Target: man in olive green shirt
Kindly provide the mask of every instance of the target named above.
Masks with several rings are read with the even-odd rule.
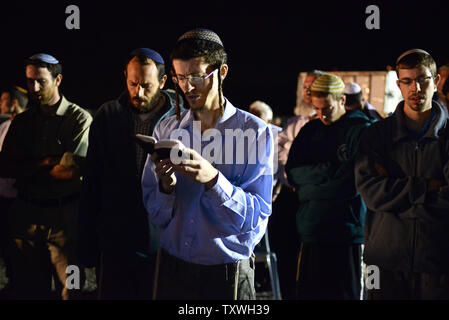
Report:
[[[66,99],[58,90],[62,80],[61,66],[58,60],[47,54],[36,54],[26,60],[25,67],[30,100],[27,110],[14,119],[5,138],[1,157],[0,176],[15,178],[18,191],[18,195],[9,212],[10,244],[9,254],[11,261],[10,297],[14,299],[45,299],[51,297],[51,276],[55,274],[55,284],[63,299],[69,299],[76,290],[68,290],[66,283],[67,276],[66,269],[68,265],[77,265],[76,248],[76,241],[78,218],[78,202],[80,190],[81,170],[87,150],[89,128],[92,118],[89,113]],[[77,288],[78,282],[70,282]]]

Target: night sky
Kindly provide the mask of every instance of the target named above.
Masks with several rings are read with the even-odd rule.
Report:
[[[60,60],[63,66],[63,81],[61,89],[68,99],[86,108],[95,109],[108,100],[116,98],[124,88],[123,62],[129,52],[136,47],[148,47],[159,51],[167,62],[171,49],[179,36],[185,32],[196,27],[205,27],[216,31],[222,39],[229,58],[230,73],[224,83],[224,93],[235,106],[245,109],[256,99],[266,101],[278,115],[290,115],[296,101],[297,73],[313,69],[351,71],[366,71],[385,70],[387,65],[392,65],[399,54],[408,49],[417,47],[429,51],[439,64],[449,62],[449,1],[396,1],[392,3],[360,1],[336,1],[332,2],[310,1],[305,5],[300,1],[268,1],[264,2],[248,1],[167,1],[158,4],[154,1],[81,2],[69,1],[29,3],[25,2],[3,2],[0,6],[1,53],[2,61],[0,84],[1,88],[13,83],[25,86],[23,60],[34,53],[43,52],[50,53]],[[69,30],[65,28],[66,7],[71,4],[79,5],[80,13],[80,30]],[[369,30],[364,26],[369,14],[365,13],[366,6],[376,4],[380,10],[380,30]],[[166,87],[174,87],[169,80]]]

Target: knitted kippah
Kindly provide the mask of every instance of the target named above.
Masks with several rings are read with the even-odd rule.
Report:
[[[430,54],[424,50],[420,49],[412,49],[403,53],[398,57],[396,61],[396,66],[400,61],[401,59],[410,54],[415,53],[422,53],[430,56]]]
[[[154,61],[161,64],[164,64],[164,61],[162,57],[159,53],[154,50],[147,48],[136,48],[138,49],[134,49],[130,54],[130,56],[143,56],[153,60]]]
[[[339,94],[344,92],[345,85],[341,78],[335,75],[331,74],[324,74],[316,79],[313,83],[310,90],[314,91]]]
[[[361,90],[361,88],[357,83],[353,82],[350,82],[345,85],[344,93],[347,94],[351,95],[354,94],[358,94]]]
[[[59,62],[57,59],[52,56],[48,54],[42,53],[40,53],[33,55],[28,59],[32,60],[38,60],[46,63],[53,64],[58,64]]]
[[[218,35],[214,32],[211,30],[202,28],[199,28],[192,30],[185,33],[178,39],[178,42],[188,39],[204,40],[213,42],[221,46],[222,47],[224,47],[222,42]]]

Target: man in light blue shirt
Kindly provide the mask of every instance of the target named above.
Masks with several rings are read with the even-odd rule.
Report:
[[[182,153],[188,157],[181,161],[172,155],[169,159],[159,159],[156,153],[147,159],[142,180],[144,203],[152,223],[161,228],[161,245],[159,271],[156,293],[156,299],[254,299],[254,248],[264,235],[270,214],[273,177],[273,139],[269,127],[260,119],[235,107],[222,94],[222,82],[229,71],[223,45],[217,34],[207,29],[194,29],[180,37],[171,55],[173,82],[183,91],[191,109],[164,120],[154,129],[155,139],[179,139],[186,147]]]

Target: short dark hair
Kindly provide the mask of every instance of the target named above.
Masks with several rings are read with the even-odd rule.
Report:
[[[18,86],[10,86],[0,92],[1,94],[6,93],[4,92],[9,93],[11,100],[16,99],[17,99],[18,104],[14,107],[15,108],[10,110],[10,113],[15,113],[17,114],[23,111],[26,107],[28,103],[28,101],[27,90],[24,89]]]
[[[227,54],[224,49],[224,47],[215,42],[201,39],[188,38],[177,42],[170,56],[171,67],[170,72],[175,76],[175,72],[173,68],[173,60],[177,59],[185,61],[196,58],[203,58],[205,63],[209,64],[214,68],[220,68],[222,65],[227,63]],[[218,76],[219,103],[221,108],[221,112],[224,113],[224,103],[222,100],[222,80],[220,76]],[[178,85],[175,85],[176,91],[177,117],[180,118]]]
[[[437,73],[436,63],[434,59],[430,55],[423,52],[414,52],[404,56],[398,61],[396,65],[396,72],[399,77],[399,69],[411,69],[416,68],[422,65],[429,68],[431,72],[433,77],[435,77]]]
[[[53,64],[47,63],[37,59],[33,59],[27,58],[29,59],[26,59],[24,64],[25,68],[29,65],[33,65],[37,68],[47,68],[51,74],[53,78],[55,78],[60,74],[62,73],[62,65],[59,63]]]
[[[360,92],[353,94],[345,94],[346,98],[345,105],[348,106],[354,105],[357,104],[362,104],[362,93],[360,90]]]
[[[442,87],[442,92],[446,97],[449,92],[449,78],[447,78],[444,83]]]
[[[165,65],[157,62],[143,55],[139,55],[135,56],[131,56],[126,60],[125,65],[125,70],[126,72],[129,63],[133,58],[137,57],[138,60],[141,65],[149,65],[151,60],[152,61],[155,63],[158,73],[158,81],[160,82],[164,76],[165,74]]]

